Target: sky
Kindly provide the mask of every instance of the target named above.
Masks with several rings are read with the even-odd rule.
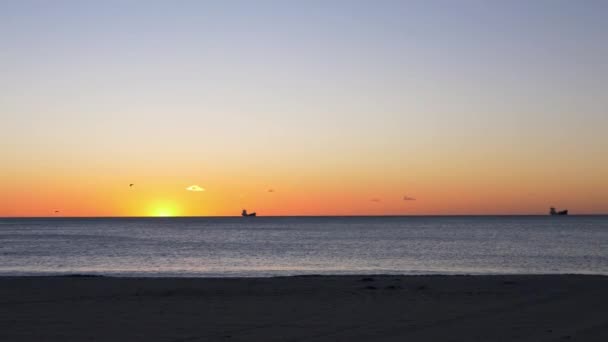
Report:
[[[608,1],[71,1],[7,1],[0,1],[0,216],[160,216],[239,215],[244,208],[262,215],[439,215],[462,214],[546,214],[550,206],[580,214],[608,213]]]

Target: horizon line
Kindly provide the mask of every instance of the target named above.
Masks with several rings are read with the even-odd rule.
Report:
[[[360,215],[354,214],[352,215],[261,215],[254,217],[248,219],[265,218],[274,218],[323,217],[331,218],[334,217],[382,217],[494,217],[498,216],[519,217],[525,216],[542,217],[553,217],[548,214],[404,214],[386,215],[362,214]],[[212,215],[208,216],[202,215],[196,215],[188,216],[177,215],[175,216],[0,216],[0,219],[33,219],[37,218],[46,219],[60,219],[79,218],[83,219],[92,218],[154,218],[161,219],[182,218],[241,218],[241,215],[232,215],[228,216],[218,215]],[[559,217],[582,216],[608,216],[608,213],[585,213],[581,214],[572,214]]]

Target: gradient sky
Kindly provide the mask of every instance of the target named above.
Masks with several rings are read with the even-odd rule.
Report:
[[[0,1],[0,216],[238,215],[243,207],[264,215],[461,214],[545,214],[552,205],[579,213],[608,213],[608,1],[42,1]],[[206,191],[185,191],[195,183]]]

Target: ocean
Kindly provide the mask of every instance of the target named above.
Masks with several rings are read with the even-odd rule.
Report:
[[[0,275],[32,275],[89,274],[119,276],[173,277],[255,277],[321,274],[608,274],[608,216],[569,216],[565,217],[535,216],[432,216],[426,217],[259,217],[253,218],[231,217],[161,218],[0,218]]]

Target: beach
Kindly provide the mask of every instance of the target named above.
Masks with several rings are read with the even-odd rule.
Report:
[[[84,276],[0,277],[0,341],[333,341],[608,341],[608,277],[579,275],[539,275],[427,276],[361,275],[357,276],[309,276],[262,278],[125,278]]]

